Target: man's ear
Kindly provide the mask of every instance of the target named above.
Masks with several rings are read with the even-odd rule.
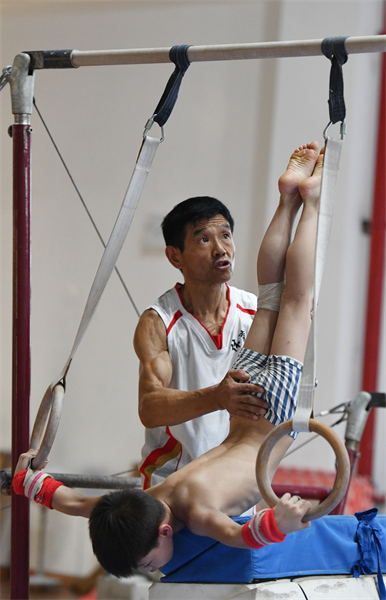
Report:
[[[180,270],[181,270],[182,266],[182,254],[179,248],[171,246],[166,246],[165,250],[165,254],[171,264],[176,268]]]
[[[173,535],[173,530],[171,526],[169,524],[165,523],[161,523],[161,524],[159,527],[159,536],[168,537],[172,537]]]

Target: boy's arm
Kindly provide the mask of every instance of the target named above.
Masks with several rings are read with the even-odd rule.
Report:
[[[248,547],[243,540],[242,535],[242,526],[234,521],[225,514],[216,510],[211,511],[206,511],[205,515],[201,514],[193,515],[186,526],[194,533],[201,536],[207,536],[228,546],[242,548],[246,548]]]
[[[51,505],[54,510],[73,516],[81,516],[87,518],[89,518],[93,508],[100,497],[89,497],[63,485],[58,487],[53,496]]]
[[[39,503],[63,513],[75,516],[89,517],[94,506],[99,498],[97,497],[88,497],[54,480],[50,475],[44,480],[38,492],[33,492],[33,487],[35,484],[33,475],[29,480],[29,488],[31,491],[29,494],[25,492],[25,481],[28,467],[31,459],[37,454],[37,450],[30,449],[28,452],[21,454],[15,469],[13,486],[15,492],[22,495],[24,494]],[[37,476],[46,475],[41,470],[32,472]]]
[[[311,504],[297,496],[292,496],[286,492],[274,508],[262,511],[253,516],[251,520],[243,525],[238,524],[222,512],[215,510],[200,510],[191,516],[188,526],[191,531],[196,534],[209,537],[229,546],[241,548],[260,548],[268,544],[282,542],[288,533],[304,529],[310,527],[310,522],[302,522],[302,518],[311,509]]]

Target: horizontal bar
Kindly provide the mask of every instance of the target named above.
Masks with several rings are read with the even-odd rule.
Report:
[[[301,57],[322,55],[321,46],[323,39],[315,40],[276,42],[242,44],[234,45],[191,46],[188,51],[188,55],[191,62],[230,60],[239,60],[265,58]],[[153,48],[151,49],[115,50],[99,51],[83,51],[73,50],[71,54],[71,62],[74,67],[113,65],[170,63],[169,48]],[[345,43],[347,54],[377,52],[386,52],[386,35],[377,35],[374,36],[348,37]]]
[[[131,477],[103,476],[96,476],[80,475],[57,473],[50,473],[54,479],[60,481],[65,485],[72,488],[103,489],[118,489],[140,487],[140,479]],[[0,484],[2,487],[2,492],[7,494],[12,482],[12,478],[11,469],[5,469],[0,471]]]
[[[96,489],[119,489],[136,487],[140,487],[140,478],[124,477],[102,476],[91,476],[71,474],[55,473],[51,473],[53,478],[60,481],[65,485],[69,487]]]
[[[140,488],[140,478],[128,477],[104,476],[90,476],[69,474],[57,473],[51,473],[53,478],[72,488],[107,489]],[[273,491],[280,497],[285,493],[289,491],[292,495],[299,495],[304,498],[324,500],[332,489],[325,487],[317,487],[289,484],[273,484]],[[10,487],[12,482],[11,469],[5,469],[0,471],[0,484],[4,493],[8,493]]]

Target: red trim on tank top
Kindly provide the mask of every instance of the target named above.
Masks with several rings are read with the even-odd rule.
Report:
[[[162,448],[156,448],[146,457],[139,470],[144,477],[143,489],[145,490],[151,487],[151,478],[153,473],[157,468],[161,468],[168,462],[175,459],[179,456],[175,469],[177,472],[182,456],[182,451],[183,451],[181,443],[174,438],[170,430],[169,425],[166,428],[166,433],[169,437],[169,438]]]
[[[191,316],[195,318],[198,322],[207,332],[213,341],[216,346],[218,350],[221,350],[223,345],[223,330],[227,320],[231,304],[230,297],[230,290],[228,285],[226,282],[227,291],[228,307],[225,318],[222,325],[220,334],[214,335],[209,331],[197,317],[188,311]],[[182,299],[179,290],[178,286],[182,284],[175,284],[175,289],[179,297],[181,304],[183,305]]]
[[[243,307],[237,303],[236,305],[236,309],[237,308],[243,312],[249,314],[253,316],[255,315],[257,311],[254,309],[248,309]]]
[[[170,331],[175,324],[182,315],[182,313],[179,309],[174,315],[168,327],[166,332],[167,334],[168,335]]]

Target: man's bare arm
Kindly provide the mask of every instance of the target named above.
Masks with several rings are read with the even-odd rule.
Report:
[[[168,388],[172,375],[172,365],[167,346],[167,339],[165,327],[161,319],[155,311],[150,309],[143,314],[137,326],[134,338],[134,347],[140,362],[139,385],[139,414],[142,424],[146,427],[150,428],[167,425],[175,425],[217,410],[226,409],[231,414],[257,420],[257,414],[264,415],[268,405],[264,400],[251,395],[254,391],[262,392],[262,389],[253,384],[245,383],[249,378],[245,372],[240,370],[230,370],[220,383],[203,389],[187,392]]]

